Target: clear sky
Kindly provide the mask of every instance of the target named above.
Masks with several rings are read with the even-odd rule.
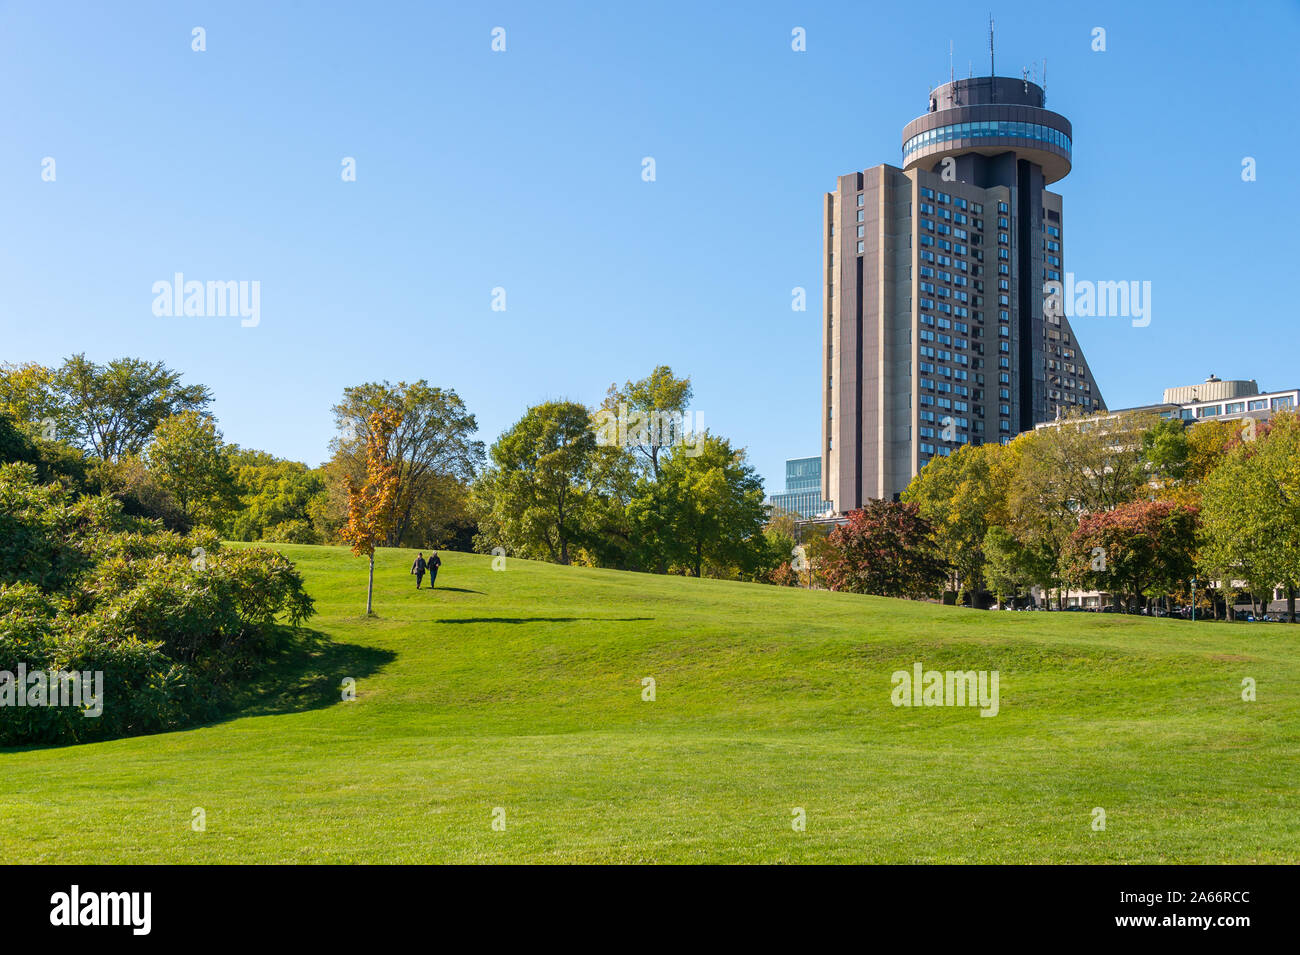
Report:
[[[999,75],[1048,62],[1048,104],[1074,123],[1074,171],[1053,188],[1064,195],[1065,267],[1083,279],[1152,281],[1152,324],[1136,329],[1125,319],[1077,319],[1074,327],[1111,407],[1159,401],[1161,388],[1208,377],[1255,377],[1265,389],[1300,386],[1294,287],[1300,257],[1296,56],[1300,11],[1296,3],[860,3],[66,3],[0,2],[0,360],[54,363],[78,350],[101,362],[124,354],[162,360],[215,391],[214,409],[227,440],[316,464],[327,456],[332,406],[349,383],[424,379],[460,392],[489,443],[531,403],[559,397],[597,404],[610,383],[643,376],[661,362],[694,379],[695,407],[709,428],[748,448],[770,491],[781,491],[784,458],[816,454],[819,442],[821,202],[838,175],[900,159],[901,127],[926,109],[928,88],[948,79],[950,38],[957,76],[988,72],[987,13],[995,15]],[[237,318],[155,317],[152,286],[178,272],[198,281],[260,281],[260,325],[246,329]],[[808,311],[791,311],[793,287],[808,289]],[[356,182],[341,181],[343,157],[356,158]],[[1256,159],[1257,182],[1242,182],[1242,159]],[[193,27],[206,29],[206,52],[191,50]],[[805,28],[807,52],[791,50],[793,28]],[[491,310],[493,288],[506,288],[506,311]],[[491,51],[496,26],[506,29],[506,52]],[[1106,29],[1106,52],[1091,50],[1096,26]],[[655,158],[656,182],[641,179],[645,156]],[[42,181],[43,159],[55,159],[55,181]]]

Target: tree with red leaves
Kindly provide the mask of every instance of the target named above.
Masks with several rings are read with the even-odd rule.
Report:
[[[1194,574],[1197,545],[1198,508],[1168,500],[1133,502],[1105,511],[1084,515],[1070,538],[1068,556],[1070,566],[1078,578],[1096,589],[1111,593],[1118,609],[1122,598],[1126,596],[1131,610],[1144,596],[1154,596],[1180,590]]]
[[[920,514],[916,504],[872,499],[862,508],[849,513],[847,523],[836,528],[828,535],[829,553],[825,560],[824,574],[830,590],[919,599],[936,596],[947,577],[949,565],[938,553],[931,525]]]

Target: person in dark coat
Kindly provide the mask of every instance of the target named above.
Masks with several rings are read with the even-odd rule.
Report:
[[[430,575],[430,589],[434,589],[436,578],[441,561],[435,550],[431,555],[427,563],[427,568]]]
[[[428,566],[421,551],[415,561],[410,572],[415,575],[417,579],[417,590],[421,588],[422,580]]]

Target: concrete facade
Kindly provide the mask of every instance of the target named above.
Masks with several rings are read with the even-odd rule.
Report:
[[[1106,407],[1066,317],[1045,314],[1043,284],[1064,276],[1062,197],[1044,188],[1069,172],[1073,129],[1067,119],[1043,108],[1043,91],[1033,83],[1005,78],[979,78],[946,84],[932,93],[929,112],[904,128],[902,168],[884,164],[838,178],[835,191],[825,195],[823,237],[824,265],[822,439],[822,494],[843,514],[872,498],[894,499],[928,461],[966,444],[1005,441],[1066,410],[1096,412]]]

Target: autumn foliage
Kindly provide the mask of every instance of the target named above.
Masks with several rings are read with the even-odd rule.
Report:
[[[366,461],[366,482],[360,485],[350,476],[347,481],[348,521],[339,534],[356,556],[368,556],[370,565],[370,577],[367,596],[367,615],[372,612],[374,549],[387,538],[394,515],[393,503],[398,489],[398,463],[392,459],[390,452],[392,437],[401,421],[401,413],[395,408],[386,408],[371,414],[367,420]]]
[[[925,598],[937,595],[948,573],[948,564],[938,553],[930,524],[920,514],[916,504],[872,499],[863,508],[849,513],[847,523],[836,528],[829,534],[830,551],[825,560],[825,578],[831,590],[896,597]]]
[[[1129,597],[1135,604],[1145,595],[1163,594],[1177,589],[1195,573],[1197,510],[1195,506],[1165,500],[1153,501],[1138,500],[1107,511],[1084,515],[1072,535],[1067,550],[1067,559],[1080,580],[1099,590]]]

